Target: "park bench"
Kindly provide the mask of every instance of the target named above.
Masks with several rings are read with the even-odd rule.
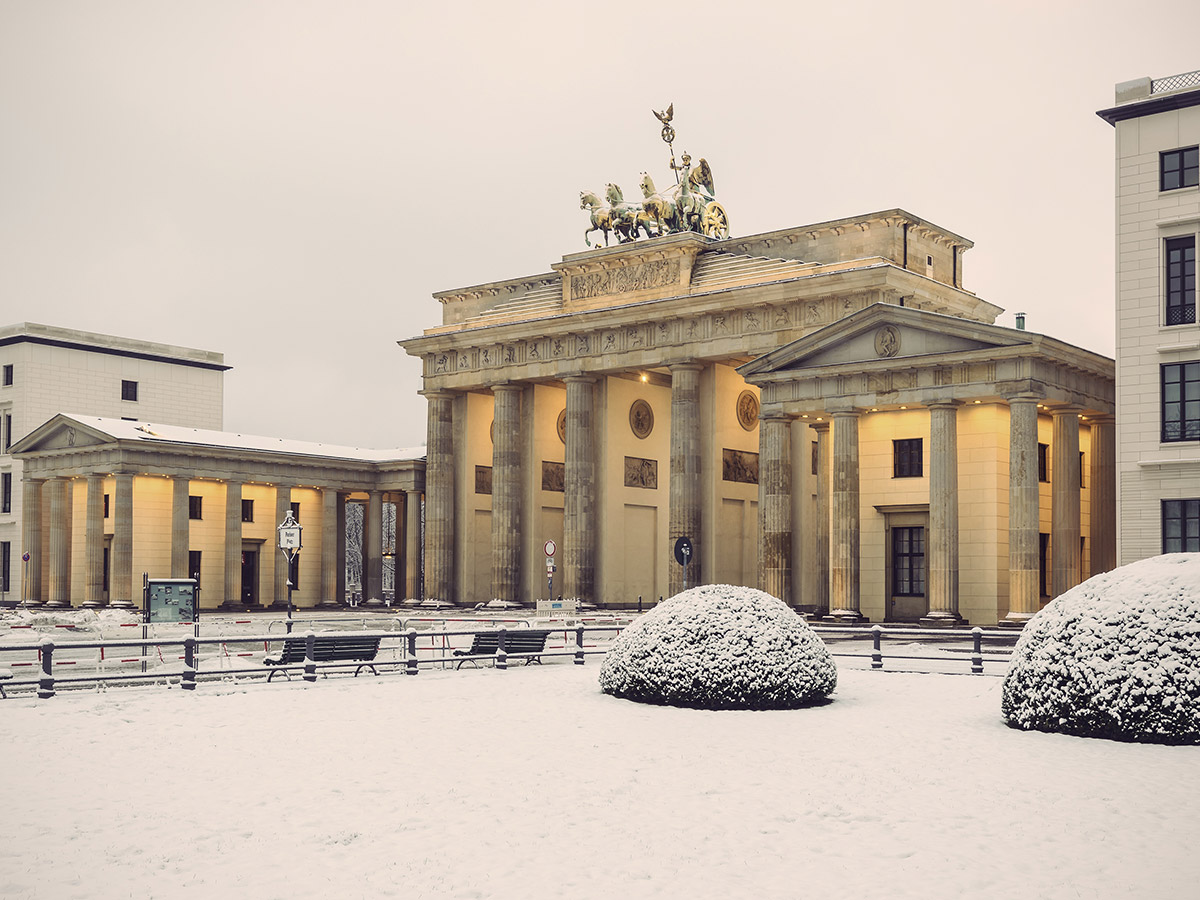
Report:
[[[334,635],[325,634],[314,636],[314,662],[360,662],[355,671],[356,677],[363,668],[369,668],[373,674],[378,674],[373,663],[379,649],[381,637],[357,635],[350,633]],[[277,654],[265,656],[263,663],[269,666],[285,666],[303,663],[306,658],[306,636],[285,637],[281,650]],[[286,677],[290,680],[290,675],[286,669],[280,669]],[[272,671],[268,677],[268,683],[277,671]]]
[[[523,654],[533,654],[525,657],[526,665],[535,661],[541,663],[539,654],[544,652],[549,631],[536,629],[516,629],[505,632],[505,652],[510,655]],[[477,665],[476,660],[470,657],[483,656],[494,656],[499,648],[499,640],[501,632],[482,632],[474,634],[471,647],[467,650],[455,649],[453,655],[466,657],[458,662],[457,669],[467,662]]]

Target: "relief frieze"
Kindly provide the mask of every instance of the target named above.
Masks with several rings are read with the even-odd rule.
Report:
[[[657,460],[631,457],[624,457],[625,469],[624,485],[628,487],[654,489],[658,488],[657,471]]]
[[[678,284],[680,277],[679,259],[659,260],[624,266],[618,268],[572,276],[570,282],[572,299],[583,300],[610,295],[653,289]]]

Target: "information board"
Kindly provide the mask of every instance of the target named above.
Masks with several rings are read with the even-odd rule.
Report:
[[[146,591],[145,621],[151,623],[197,622],[198,607],[196,601],[197,587],[195,579],[152,579],[147,581]]]

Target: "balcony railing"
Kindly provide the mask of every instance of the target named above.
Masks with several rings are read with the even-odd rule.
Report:
[[[1151,94],[1163,93],[1191,87],[1200,86],[1200,69],[1189,73],[1185,73],[1151,81]]]

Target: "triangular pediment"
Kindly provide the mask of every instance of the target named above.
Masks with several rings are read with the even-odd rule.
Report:
[[[1032,336],[1024,332],[926,311],[887,304],[874,304],[738,368],[743,377],[774,372],[847,366],[861,368],[864,364],[891,361],[901,365],[906,360],[924,363],[940,357],[1030,343]]]
[[[77,449],[113,444],[117,441],[116,437],[90,425],[64,414],[58,414],[51,419],[17,442],[10,450],[14,454],[42,451]]]

